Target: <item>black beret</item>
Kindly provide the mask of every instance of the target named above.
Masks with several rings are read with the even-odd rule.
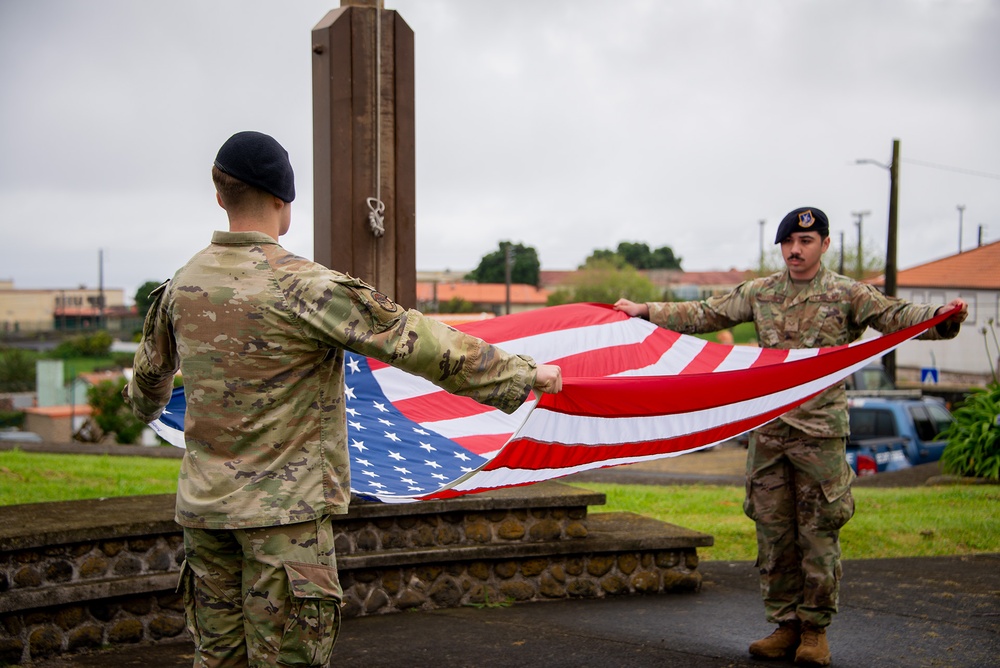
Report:
[[[817,231],[823,239],[829,235],[829,223],[826,214],[818,208],[812,207],[802,207],[789,212],[782,220],[778,228],[774,243],[778,244],[795,232],[802,232]]]
[[[220,148],[214,163],[219,170],[237,179],[271,194],[286,202],[292,202],[295,196],[293,171],[286,150],[273,138],[260,132],[246,131],[234,134]]]

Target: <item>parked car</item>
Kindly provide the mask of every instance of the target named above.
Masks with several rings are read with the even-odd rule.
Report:
[[[940,398],[922,396],[919,390],[901,390],[896,388],[880,363],[871,363],[846,379],[849,409],[850,434],[846,450],[847,460],[858,475],[870,475],[882,472],[899,470],[913,466],[939,460],[947,442],[937,437],[954,420]],[[741,444],[747,446],[748,434],[736,439]]]
[[[35,433],[15,430],[0,430],[0,441],[19,443],[39,443],[43,442],[42,437]]]
[[[896,392],[896,387],[885,371],[883,365],[879,362],[874,362],[853,373],[845,379],[845,386],[848,393],[859,392],[871,393],[888,392]]]
[[[938,461],[947,443],[938,437],[951,423],[954,418],[940,400],[928,397],[910,398],[868,397],[853,396],[848,398],[851,440],[859,443],[872,439],[897,439],[901,442],[906,458],[911,465],[916,465]]]
[[[846,448],[846,459],[858,476],[866,476],[884,472],[897,471],[913,467],[906,456],[905,439],[896,437],[893,438],[849,439]]]

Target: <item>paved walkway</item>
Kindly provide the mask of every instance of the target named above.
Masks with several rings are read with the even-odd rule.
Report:
[[[700,593],[529,603],[488,609],[460,608],[347,619],[330,666],[363,666],[373,668],[478,668],[538,666],[549,668],[634,668],[659,667],[708,668],[791,667],[790,661],[762,662],[748,657],[748,643],[772,630],[763,618],[753,565],[747,562],[703,562],[704,585]],[[1000,665],[1000,554],[957,557],[845,561],[840,613],[828,634],[836,668],[921,667],[987,668]],[[186,668],[192,664],[191,643],[174,641],[38,663],[41,668],[98,667]]]
[[[478,668],[538,666],[549,668],[631,668],[662,667],[707,668],[788,667],[789,661],[763,662],[749,658],[747,645],[773,628],[764,621],[755,571],[751,562],[705,562],[699,565],[705,579],[700,593],[527,603],[487,609],[461,608],[347,619],[330,666],[364,666],[368,668]],[[845,561],[840,612],[829,632],[835,668],[899,667],[972,668],[1000,666],[1000,554],[975,556]],[[709,452],[574,476],[566,481],[600,480],[609,482],[670,484],[689,483],[742,484],[742,462],[746,452],[726,445]],[[190,641],[171,641],[35,663],[38,668],[103,667],[181,668],[191,666],[193,653]],[[891,481],[894,485],[923,484],[924,480],[940,473],[934,464]],[[891,474],[880,474],[876,483],[889,483]],[[137,447],[135,452],[118,450],[116,454],[148,454]]]

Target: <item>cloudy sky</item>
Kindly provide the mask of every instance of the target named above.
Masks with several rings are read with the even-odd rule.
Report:
[[[385,0],[415,30],[418,270],[471,269],[503,239],[534,246],[544,269],[572,269],[596,248],[614,248],[621,240],[671,246],[689,271],[753,267],[759,255],[760,220],[764,220],[767,248],[783,213],[805,204],[828,212],[836,247],[841,232],[856,245],[855,211],[871,211],[862,221],[866,246],[884,248],[888,202],[888,170],[854,162],[861,157],[888,164],[894,137],[901,141],[899,263],[903,268],[955,253],[959,243],[959,205],[964,205],[963,248],[971,248],[982,225],[986,242],[1000,239],[1000,6],[995,0],[572,0]],[[289,150],[298,179],[292,230],[281,242],[296,253],[312,257],[311,29],[340,2],[219,0],[136,2],[132,0],[0,0],[0,209],[3,249],[0,277],[22,288],[98,285],[99,252],[104,251],[104,286],[124,288],[129,298],[144,280],[164,280],[226,222],[215,202],[208,169],[219,146],[235,131],[254,129],[274,135]]]

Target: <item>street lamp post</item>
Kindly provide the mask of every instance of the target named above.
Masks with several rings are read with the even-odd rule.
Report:
[[[959,213],[958,245],[958,253],[960,254],[962,251],[963,220],[963,216],[965,205],[957,205],[957,209]]]
[[[895,297],[897,285],[897,265],[896,261],[897,251],[898,205],[899,162],[900,140],[893,139],[892,161],[887,165],[871,159],[857,159],[856,164],[873,164],[887,170],[890,176],[890,190],[885,270],[884,292],[888,296]],[[885,372],[894,384],[896,379],[895,352],[891,352],[885,355],[883,359]]]
[[[862,226],[863,218],[871,213],[870,211],[851,212],[857,218],[856,225],[858,229],[857,257],[856,260],[856,275],[859,280],[864,278],[864,272],[862,238],[863,237]]]

